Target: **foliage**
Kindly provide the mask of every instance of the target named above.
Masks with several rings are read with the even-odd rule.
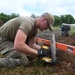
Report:
[[[3,14],[5,13],[0,13],[0,21],[1,19],[4,23],[11,19],[19,16],[19,14],[12,13],[11,15]]]
[[[62,24],[62,21],[59,16],[54,16],[55,19],[54,26],[57,26]]]
[[[54,15],[54,20],[55,18],[54,25],[55,26],[61,26],[63,24],[61,23],[73,24],[75,23],[75,20],[73,16],[69,14],[67,15],[59,15],[61,16]],[[39,17],[37,16],[34,14],[33,14],[30,16],[34,18]]]
[[[29,17],[36,18],[36,15],[33,14]]]
[[[69,14],[65,15],[59,15],[61,16],[54,15],[55,23],[54,21],[54,26],[61,26],[63,24],[61,23],[74,24],[75,22],[75,20],[73,16]],[[11,15],[3,14],[5,13],[0,13],[0,21],[1,19],[4,23],[13,18],[20,16],[19,14],[13,13]],[[40,16],[37,16],[34,14],[33,14],[29,17],[35,18]]]
[[[73,24],[75,23],[75,20],[73,16],[69,14],[67,15],[60,15],[60,17],[58,16],[54,16],[55,22],[54,21],[54,26],[61,26],[63,24],[61,23]]]
[[[75,21],[72,15],[68,14],[69,15],[61,15],[60,18],[62,21],[62,23],[72,24],[75,23]]]

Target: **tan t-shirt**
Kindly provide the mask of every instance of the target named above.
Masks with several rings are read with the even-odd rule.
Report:
[[[28,37],[34,37],[37,33],[37,29],[35,27],[35,19],[34,18],[26,17],[19,17],[12,19],[5,23],[0,29],[0,36],[3,37],[8,38],[6,39],[14,40],[15,38],[15,34],[16,36],[17,31],[19,28],[22,29],[27,36]]]

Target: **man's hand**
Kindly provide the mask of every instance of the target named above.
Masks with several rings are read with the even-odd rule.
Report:
[[[48,50],[42,49],[40,50],[38,50],[38,57],[49,57],[49,55],[50,55]]]
[[[48,46],[42,46],[40,50],[38,50],[38,57],[51,57],[51,48]]]

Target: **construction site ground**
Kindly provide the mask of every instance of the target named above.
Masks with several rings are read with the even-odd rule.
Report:
[[[62,35],[60,30],[56,30],[53,32],[55,35],[55,41],[61,43],[70,45],[75,46],[75,33],[74,35],[69,32],[69,36],[63,36],[62,38],[61,34]],[[49,32],[44,31],[43,32],[39,32],[38,37],[45,39],[50,40],[50,35],[53,33],[51,32],[47,31]]]
[[[60,59],[59,59],[57,63],[55,65],[51,64],[47,64],[43,65],[41,62],[41,61],[34,60],[34,61],[29,64],[29,65],[25,67],[23,66],[15,68],[0,68],[0,75],[75,75],[75,65],[74,67],[70,65],[72,64],[69,62],[64,61]],[[56,42],[58,42],[71,45],[75,46],[75,36],[70,34],[70,36],[64,37],[66,36],[62,37],[61,35],[61,31],[60,30],[56,30],[55,32],[54,30],[55,38]],[[43,32],[39,32],[37,36],[38,37],[45,39],[50,40],[50,35],[52,34],[48,31],[49,32],[44,31]]]
[[[57,61],[59,61],[59,65],[57,67],[57,71],[58,71],[57,75],[75,75],[75,66],[71,66],[71,63],[69,62],[64,61],[60,59]],[[73,46],[75,46],[75,35],[74,35],[69,32],[69,36],[60,36],[62,35],[60,30],[57,30],[53,32],[55,35],[55,41],[61,43]],[[39,35],[38,33],[38,37],[45,39],[50,40],[50,35],[53,33],[43,31],[43,34],[41,31]],[[62,54],[62,53],[61,52],[61,54]]]

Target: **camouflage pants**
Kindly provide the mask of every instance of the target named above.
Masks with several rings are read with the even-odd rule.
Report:
[[[23,65],[26,66],[24,65],[28,65],[29,61],[25,54],[17,51],[13,48],[14,43],[12,41],[6,40],[8,39],[2,38],[0,36],[0,54],[4,56],[1,58],[0,59],[0,66],[3,67],[15,67]]]

